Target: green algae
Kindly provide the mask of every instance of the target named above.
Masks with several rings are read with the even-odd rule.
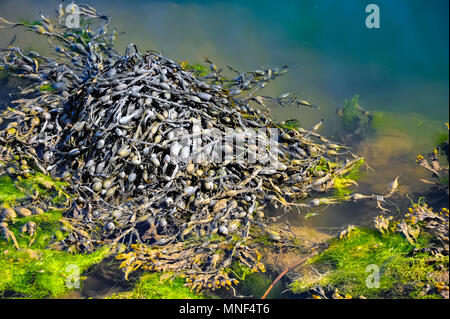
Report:
[[[63,214],[63,210],[50,210],[42,214],[19,218],[8,223],[8,228],[16,239],[20,249],[16,248],[12,240],[4,238],[0,239],[0,281],[0,296],[7,297],[35,298],[56,297],[65,293],[72,288],[66,282],[69,275],[67,272],[68,266],[75,267],[80,274],[91,266],[101,261],[109,252],[109,247],[104,247],[91,254],[71,254],[67,252],[52,249],[51,245],[66,238],[69,233],[60,229],[63,225],[60,221]],[[0,176],[0,203],[10,205],[19,200],[28,198],[27,193],[38,189],[41,195],[49,196],[47,190],[53,187],[61,190],[65,183],[51,180],[48,176],[37,173],[28,177],[15,182],[8,176]],[[34,222],[36,226],[35,235],[21,232],[21,228],[30,222]]]
[[[8,229],[14,237],[20,249],[18,249],[10,236],[6,237],[0,237],[0,277],[0,297],[38,298],[57,297],[78,286],[70,284],[74,270],[78,277],[90,267],[99,262],[110,253],[110,248],[106,246],[90,254],[72,254],[68,252],[57,250],[54,244],[66,238],[70,233],[62,227],[63,209],[52,209],[41,214],[18,218],[8,222]],[[33,173],[26,176],[18,176],[14,179],[7,175],[0,176],[0,206],[10,207],[27,200],[31,200],[32,196],[42,198],[51,198],[53,203],[64,202],[68,195],[63,192],[68,183],[54,180],[47,176],[40,173]],[[24,233],[21,229],[30,222],[34,222],[36,226],[34,234]],[[84,277],[79,277],[80,283]],[[27,205],[32,208],[33,204]]]
[[[40,86],[40,91],[44,92],[45,91],[57,91],[49,84],[44,84]]]
[[[30,298],[58,297],[74,287],[66,282],[74,269],[81,274],[94,264],[98,263],[110,253],[110,248],[106,246],[90,254],[72,254],[64,251],[60,251],[50,248],[53,242],[65,239],[68,233],[60,229],[62,225],[59,221],[62,216],[62,212],[58,210],[52,210],[39,215],[33,215],[28,217],[20,218],[9,224],[8,228],[14,235],[20,248],[16,248],[11,240],[0,240],[0,276],[0,296]],[[21,229],[25,224],[32,221],[36,223],[36,235],[22,234]]]
[[[438,178],[439,183],[442,185],[449,185],[449,176],[445,176]]]
[[[418,297],[420,291],[429,280],[429,275],[438,270],[439,265],[448,264],[448,256],[433,256],[428,253],[418,253],[412,254],[413,250],[424,248],[431,239],[425,235],[420,236],[416,245],[411,245],[400,233],[390,233],[383,235],[373,230],[358,228],[354,228],[347,237],[331,240],[329,247],[323,252],[310,260],[308,264],[315,267],[321,271],[322,276],[307,275],[301,276],[290,285],[291,290],[295,293],[305,292],[317,285],[336,288],[341,292],[355,296],[364,296],[368,298],[379,298]],[[380,270],[379,287],[368,286],[366,282],[370,272],[367,267],[374,264]]]
[[[352,99],[348,100],[345,100],[344,104],[343,113],[343,125],[350,130],[355,130],[359,127],[356,126],[358,121],[359,121],[361,114],[361,107],[359,104],[359,95],[355,95]]]
[[[371,112],[372,117],[371,126],[371,130],[377,134],[387,135],[385,134],[394,135],[404,135],[415,141],[415,147],[421,149],[427,147],[432,140],[436,140],[441,133],[443,137],[449,131],[441,129],[442,125],[441,121],[432,120],[421,114],[411,112],[406,114],[402,113],[397,113],[389,111],[377,112]]]
[[[172,273],[164,273],[162,274],[154,272],[143,274],[134,284],[133,291],[120,292],[107,297],[107,299],[204,299],[217,298],[217,295],[210,293],[197,293],[190,291],[188,287],[183,286],[185,282],[184,278],[177,277]],[[248,297],[261,297],[273,280],[267,273],[252,272],[251,269],[241,264],[234,262],[232,266],[224,270],[233,274],[239,281],[239,292],[244,294]],[[267,297],[277,296],[281,294],[281,287],[275,287]]]
[[[235,261],[235,262],[231,263],[233,264],[226,270],[231,273],[240,281],[245,281],[247,276],[251,275],[252,273],[251,269],[248,267],[242,264]]]
[[[109,299],[204,299],[208,296],[191,292],[188,287],[184,287],[185,279],[178,277],[171,277],[169,278],[167,273],[162,275],[159,273],[146,273],[137,280],[132,291],[122,292],[106,297]]]
[[[13,245],[6,245],[3,240],[0,244],[2,253],[0,257],[0,267],[3,271],[0,275],[0,296],[7,297],[36,298],[58,297],[77,286],[69,283],[77,277],[70,278],[75,268],[81,274],[93,265],[100,262],[109,253],[109,249],[105,247],[91,254],[79,254],[75,255],[65,252],[46,249],[30,249],[16,250]],[[80,281],[84,278],[79,277]]]
[[[364,163],[364,159],[360,159],[355,163],[347,173],[341,176],[337,176],[333,178],[334,186],[334,195],[338,198],[342,198],[351,194],[353,192],[348,187],[353,184],[359,179],[361,178],[361,173],[360,168]]]
[[[204,66],[198,63],[194,63],[190,64],[185,64],[184,68],[193,72],[198,76],[206,76],[209,72],[209,70]]]
[[[27,176],[17,176],[14,179],[6,175],[0,175],[0,207],[7,207],[12,206],[17,203],[23,202],[37,197],[51,199],[52,204],[57,205],[64,204],[70,196],[65,190],[65,188],[68,184],[63,181],[57,181],[48,176],[38,172],[30,174],[25,175]]]
[[[435,144],[442,148],[444,148],[445,144],[448,143],[449,139],[449,135],[448,131],[445,133],[441,133],[443,132],[437,133],[436,132]]]
[[[356,183],[354,182],[361,177],[360,167],[364,164],[364,159],[362,158],[354,163],[348,171],[344,175],[340,176],[337,175],[333,176],[334,190],[334,196],[337,198],[341,198],[347,196],[353,192],[347,188],[351,185]],[[318,163],[309,169],[312,174],[316,174],[319,172],[327,173],[336,168],[342,167],[343,163],[336,163],[329,161],[324,158],[321,158]]]
[[[273,282],[275,278],[271,278],[271,276],[267,273],[261,273],[259,272],[250,274],[246,277],[245,281],[241,281],[238,287],[240,294],[243,294],[245,297],[260,298],[264,295],[268,288]],[[283,286],[278,284],[274,286],[266,296],[267,299],[275,298],[279,298],[284,288]]]
[[[273,281],[273,280],[267,272],[257,272],[253,271],[248,267],[242,264],[237,262],[233,262],[232,266],[227,269],[227,271],[233,274],[235,278],[239,280],[238,289],[240,294],[243,294],[247,297],[253,297],[258,298],[264,295],[264,294]],[[281,286],[275,286],[270,292],[267,297],[272,298],[277,296],[281,294]],[[269,239],[267,237],[267,243],[269,243]]]
[[[15,202],[22,199],[26,198],[26,195],[16,187],[12,179],[8,176],[3,175],[5,176],[0,176],[0,203],[5,203],[7,204]]]
[[[328,161],[324,158],[321,158],[317,164],[310,168],[310,172],[313,174],[318,171],[327,172],[330,170],[332,163]]]
[[[52,298],[63,297],[71,290],[81,288],[84,278],[83,274],[92,266],[99,263],[111,253],[112,248],[105,246],[90,254],[76,254],[58,250],[56,243],[67,238],[70,232],[62,227],[63,209],[52,209],[39,215],[17,218],[8,223],[8,228],[16,239],[20,249],[16,248],[11,238],[0,237],[0,290],[0,298]],[[0,176],[0,205],[8,207],[30,198],[30,194],[38,194],[42,197],[62,200],[66,198],[57,194],[65,191],[66,182],[54,180],[50,177],[39,173],[31,173],[27,177],[17,176],[14,180],[9,176]],[[133,291],[111,296],[111,298],[147,298],[192,299],[205,298],[205,296],[190,292],[188,287],[182,287],[185,282],[183,278],[164,279],[168,274],[151,273],[143,276],[138,280]],[[32,235],[21,232],[22,227],[33,221],[36,225],[36,235]],[[79,279],[80,285],[76,285],[77,275]]]
[[[35,173],[29,175],[25,178],[22,178],[18,175],[16,184],[21,189],[28,193],[36,193],[43,197],[51,196],[54,198],[63,197],[61,193],[65,194],[64,189],[68,184],[65,182],[53,180],[52,178],[48,176],[38,172]],[[56,191],[58,194],[57,197],[53,191]]]
[[[334,195],[338,198],[342,198],[351,194],[352,192],[348,187],[348,185],[349,179],[343,178],[335,178],[334,181]]]
[[[375,130],[376,131],[383,127],[385,127],[386,116],[383,112],[377,111],[373,111],[372,114],[371,129]]]
[[[347,179],[357,180],[358,179],[361,177],[361,173],[360,168],[365,162],[366,161],[362,158],[355,163],[347,173],[342,176],[342,178]]]
[[[300,127],[300,123],[299,121],[295,119],[291,119],[280,123],[277,123],[277,126],[284,129],[298,131],[299,127]]]
[[[68,253],[48,250],[18,251],[14,252],[8,251],[8,253],[0,258],[0,265],[3,271],[0,277],[0,290],[8,295],[31,298],[58,297],[72,288],[67,283],[67,278],[71,274],[67,272],[69,266],[76,266],[80,273],[86,270],[91,266],[101,261],[105,255],[105,250],[103,249],[89,255],[72,255]],[[34,260],[31,256],[35,254],[38,256],[39,260]]]
[[[338,109],[338,114],[341,118],[341,126],[344,132],[357,135],[361,137],[366,137],[379,130],[386,127],[388,120],[383,112],[375,111],[368,111],[362,108],[359,102],[359,94],[348,100],[345,100],[343,109]]]
[[[344,129],[350,132],[353,132],[357,130],[362,127],[370,128],[372,119],[369,115],[370,113],[365,110],[360,106],[359,101],[359,95],[355,95],[351,100],[345,100],[343,109],[342,110],[342,122]]]
[[[309,168],[310,173],[312,174],[316,174],[319,172],[327,173],[328,172],[333,169],[338,168],[342,166],[342,163],[336,163],[328,160],[324,158],[320,158],[317,164]]]
[[[42,22],[37,20],[33,20],[31,21],[27,19],[19,19],[18,22],[23,24],[27,26],[43,25],[42,24]]]

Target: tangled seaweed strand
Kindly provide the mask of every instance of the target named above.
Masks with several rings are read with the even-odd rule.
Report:
[[[252,241],[256,228],[275,242],[287,242],[287,235],[270,231],[269,224],[272,220],[265,217],[263,209],[268,204],[285,209],[293,207],[313,207],[328,201],[313,200],[310,205],[297,202],[312,193],[323,192],[333,187],[333,179],[350,171],[361,159],[347,151],[337,152],[343,147],[328,140],[313,130],[284,128],[271,120],[265,103],[315,106],[288,93],[275,98],[254,95],[269,81],[285,73],[288,67],[245,72],[231,80],[222,76],[222,72],[208,59],[212,72],[204,78],[154,51],[139,52],[136,45],[130,44],[122,56],[113,49],[116,32],[106,32],[110,20],[88,6],[81,6],[80,13],[90,25],[71,30],[61,23],[66,13],[60,8],[58,22],[53,22],[44,16],[37,24],[12,23],[0,17],[2,25],[22,26],[47,38],[56,53],[50,58],[33,51],[24,53],[20,48],[11,46],[0,52],[0,66],[12,75],[32,81],[29,86],[17,93],[21,98],[12,102],[17,106],[5,110],[1,117],[4,127],[0,132],[0,156],[27,156],[34,168],[54,178],[68,181],[77,197],[67,214],[68,227],[77,234],[77,245],[80,250],[89,251],[100,245],[123,243],[130,251],[119,254],[126,275],[139,268],[180,273],[188,277],[187,284],[193,289],[228,287],[237,280],[229,278],[226,270],[234,260],[254,270],[264,270],[260,255]],[[239,139],[250,157],[261,151],[261,155],[254,160],[239,160],[239,154],[229,154],[227,147]],[[325,172],[314,170],[325,161],[330,164]],[[249,139],[257,135],[258,144],[252,144]],[[92,29],[98,19],[100,23],[96,32]],[[278,135],[268,134],[269,129],[277,130]],[[61,242],[63,248],[76,243]]]

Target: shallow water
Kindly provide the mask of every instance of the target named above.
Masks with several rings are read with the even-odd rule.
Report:
[[[383,0],[372,1],[380,6],[381,29],[366,29],[365,24],[365,2],[354,0],[343,1],[323,0],[301,1],[184,1],[102,0],[85,2],[112,17],[112,23],[119,32],[126,31],[117,42],[122,51],[128,43],[133,42],[142,50],[155,48],[176,61],[188,59],[193,62],[202,62],[205,55],[221,66],[230,65],[240,70],[252,70],[260,67],[290,65],[290,73],[271,84],[264,93],[277,95],[286,92],[296,92],[304,98],[321,106],[319,110],[289,107],[272,109],[273,117],[279,120],[297,118],[305,129],[325,118],[323,134],[331,138],[339,129],[339,120],[334,110],[356,94],[360,94],[360,105],[369,110],[383,112],[389,122],[373,136],[353,148],[354,153],[363,155],[374,170],[364,171],[359,183],[361,193],[382,192],[396,176],[400,176],[400,189],[393,199],[401,208],[409,202],[407,195],[414,200],[429,192],[430,186],[419,182],[419,178],[429,178],[429,174],[415,164],[416,154],[430,152],[434,147],[435,134],[443,129],[449,117],[449,82],[448,1],[404,0],[389,1]],[[307,212],[289,215],[290,223],[315,227],[324,231],[332,232],[349,223],[358,225],[367,223],[376,212],[374,203],[346,203],[337,207],[321,208],[319,216],[303,219]],[[47,15],[52,15],[59,1],[0,0],[0,16],[12,20],[37,18],[36,13],[40,11]],[[0,30],[0,47],[6,46],[14,34],[18,34],[18,44],[39,49],[46,45],[31,34],[18,31]]]

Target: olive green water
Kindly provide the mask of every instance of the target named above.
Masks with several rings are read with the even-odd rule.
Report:
[[[356,94],[360,94],[360,105],[371,111],[379,111],[384,114],[375,135],[352,148],[354,153],[363,155],[373,171],[362,169],[363,174],[359,181],[359,193],[382,192],[395,177],[400,176],[400,189],[393,199],[401,206],[408,203],[407,195],[414,200],[422,196],[434,197],[429,192],[430,186],[420,182],[419,178],[429,178],[429,174],[415,164],[415,157],[420,153],[425,154],[433,149],[436,133],[445,130],[444,123],[449,122],[448,71],[448,1],[401,0],[393,1],[371,1],[380,5],[381,29],[366,29],[365,24],[365,1],[335,1],[327,0],[305,1],[150,1],[102,1],[85,1],[112,18],[112,25],[120,32],[126,31],[118,40],[119,49],[133,41],[141,49],[156,49],[175,60],[202,62],[205,55],[224,68],[229,65],[240,70],[250,70],[262,67],[289,65],[291,69],[286,76],[274,82],[264,93],[276,95],[286,92],[296,92],[305,99],[321,106],[319,110],[292,107],[274,108],[271,113],[277,120],[298,119],[303,127],[308,128],[324,118],[324,127],[321,133],[329,137],[338,136],[341,121],[334,110]],[[320,208],[318,216],[304,218],[311,210],[293,214],[288,218],[292,224],[308,226],[331,232],[346,224],[365,224],[377,213],[374,203],[344,203],[336,207]],[[13,20],[21,19],[33,20],[39,11],[51,16],[59,1],[0,0],[0,16]],[[18,38],[16,43],[26,48],[44,49],[47,45],[31,34],[13,30],[0,30],[0,47],[5,47],[16,33]],[[3,101],[7,91],[2,86]]]

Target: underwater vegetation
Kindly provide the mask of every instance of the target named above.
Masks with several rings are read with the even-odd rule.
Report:
[[[139,277],[139,278],[135,283],[132,291],[123,292],[111,295],[106,299],[204,299],[209,297],[202,294],[198,294],[190,291],[188,287],[183,286],[185,281],[181,278],[175,278],[171,276],[163,275],[156,273],[147,273]]]
[[[93,265],[100,262],[109,252],[106,246],[91,254],[71,254],[67,252],[48,249],[40,243],[48,243],[43,234],[36,239],[36,243],[27,248],[16,250],[13,245],[9,245],[4,242],[0,244],[1,249],[0,264],[2,271],[0,278],[0,296],[5,297],[36,298],[60,297],[73,288],[80,288],[75,284],[69,284],[78,279],[82,281],[83,277],[77,277]],[[39,225],[42,234],[46,231],[50,232],[48,224],[42,223]],[[18,238],[18,244],[26,246],[27,241]],[[12,231],[17,234],[18,233],[14,227]]]
[[[198,63],[189,63],[189,61],[188,60],[181,62],[180,60],[179,63],[180,65],[183,70],[188,70],[192,72],[197,76],[201,77],[206,76],[209,72],[209,70],[204,66]]]
[[[47,39],[53,53],[52,57],[10,45],[0,51],[0,65],[15,77],[31,81],[26,89],[15,88],[13,105],[1,113],[5,126],[0,132],[0,156],[20,160],[20,170],[9,165],[5,171],[11,175],[33,169],[53,178],[67,182],[67,192],[52,185],[58,193],[52,205],[45,203],[43,211],[55,204],[62,204],[66,210],[60,220],[71,234],[55,243],[59,249],[72,253],[92,253],[101,247],[121,245],[127,248],[118,254],[125,277],[138,269],[183,274],[191,290],[230,288],[239,281],[229,276],[228,268],[235,260],[256,271],[264,271],[261,256],[253,240],[256,227],[273,243],[293,244],[287,232],[271,230],[275,221],[264,214],[264,206],[282,207],[286,212],[291,207],[307,207],[333,203],[325,198],[308,204],[295,202],[314,192],[325,192],[333,187],[333,179],[343,177],[339,182],[339,188],[353,180],[344,176],[361,162],[361,158],[317,133],[322,121],[308,131],[299,127],[282,129],[274,123],[265,104],[293,105],[317,108],[289,91],[276,97],[255,95],[257,91],[289,70],[287,65],[243,72],[227,67],[236,76],[231,80],[223,76],[223,70],[206,57],[211,73],[199,64],[177,63],[153,50],[140,51],[134,43],[128,45],[123,56],[114,49],[116,31],[107,32],[110,19],[86,4],[78,8],[84,21],[79,28],[70,28],[62,22],[69,13],[59,6],[56,19],[50,19],[42,15],[38,23],[25,21],[12,22],[0,17],[1,28],[21,27]],[[34,205],[39,191],[24,188],[31,200],[16,208],[8,208],[2,213],[4,233],[20,249],[9,223],[14,224],[16,212],[24,217],[33,213],[27,206]],[[235,151],[229,143],[242,138],[252,155],[265,154],[254,161],[240,161],[237,154],[223,159],[217,157]],[[260,129],[278,128],[276,148],[270,147],[269,135]],[[261,145],[251,144],[251,138],[257,135]],[[362,195],[350,199],[373,199]]]
[[[420,180],[425,183],[434,185],[438,188],[444,190],[448,196],[449,192],[449,134],[448,132],[449,128],[449,124],[445,123],[447,130],[445,133],[437,133],[436,142],[436,146],[432,152],[428,153],[428,157],[429,161],[421,154],[417,155],[416,162],[428,171],[432,173],[432,181],[424,179]],[[445,159],[439,155],[445,155]]]
[[[341,127],[339,133],[344,144],[349,145],[356,143],[366,138],[376,130],[379,124],[383,122],[383,113],[376,111],[369,111],[363,108],[359,103],[359,95],[356,95],[349,100],[345,100],[343,108],[337,108],[336,113],[341,119]]]
[[[340,177],[336,177],[334,180],[334,193],[337,198],[344,198],[352,193],[352,190],[348,187],[352,185],[357,185],[356,181],[360,178],[362,174],[360,168],[364,164],[364,160],[360,160],[351,170],[344,175]]]
[[[449,282],[448,229],[449,216],[446,208],[439,212],[435,212],[424,203],[412,205],[404,219],[395,220],[391,217],[378,216],[374,221],[376,230],[350,226],[337,237],[331,240],[326,250],[312,258],[308,262],[302,269],[301,274],[291,283],[290,288],[294,293],[307,293],[314,298],[444,298],[448,298]]]

